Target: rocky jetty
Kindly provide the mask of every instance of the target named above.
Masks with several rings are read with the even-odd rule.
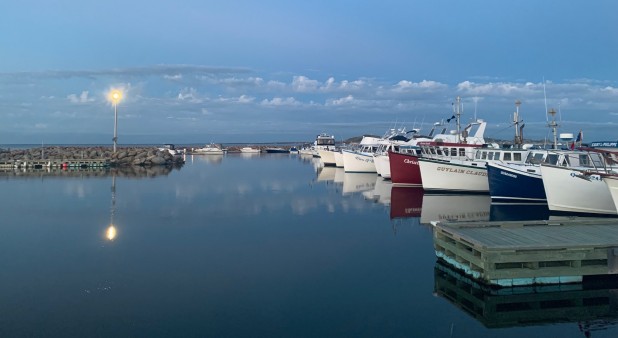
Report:
[[[0,152],[0,162],[19,161],[66,161],[92,159],[95,160],[107,160],[111,166],[147,166],[176,165],[184,163],[183,156],[173,155],[166,150],[161,150],[151,147],[121,147],[114,153],[110,147],[83,147],[73,146],[69,147],[55,146],[51,147],[44,147],[24,149],[6,150]]]

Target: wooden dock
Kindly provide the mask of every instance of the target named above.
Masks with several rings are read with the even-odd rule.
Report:
[[[538,221],[453,223],[434,222],[434,247],[437,257],[474,279],[490,285],[505,286],[574,283],[581,282],[584,276],[618,274],[618,219],[600,219],[574,220]]]

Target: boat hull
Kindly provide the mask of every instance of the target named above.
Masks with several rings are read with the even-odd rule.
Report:
[[[603,181],[599,175],[594,175],[584,176],[581,171],[565,167],[541,165],[541,173],[549,210],[561,212],[616,215],[616,207],[612,199],[609,188]]]
[[[418,163],[418,157],[414,155],[389,152],[388,154],[389,158],[390,176],[393,186],[409,186],[422,187],[422,180]]]
[[[486,167],[458,164],[423,158],[419,158],[419,165],[423,183],[423,189],[433,191],[445,191],[475,193],[489,193],[489,188]]]
[[[534,168],[530,166],[510,166],[499,163],[487,163],[487,172],[489,188],[489,192],[492,202],[509,203],[546,203],[547,200],[541,175],[538,167]],[[527,168],[534,171],[528,173]]]
[[[373,154],[368,154],[346,150],[342,151],[344,162],[344,169],[346,173],[376,173],[376,169],[372,155]]]
[[[390,179],[391,175],[390,170],[390,165],[389,158],[388,154],[381,154],[377,155],[374,155],[374,161],[376,168],[377,173],[385,179]]]
[[[318,149],[317,151],[319,155],[320,159],[320,160],[324,166],[336,166],[335,156],[335,152],[331,150],[325,149]]]
[[[615,207],[618,211],[618,176],[612,176],[608,177],[603,177],[603,180],[606,184],[607,185]]]
[[[289,154],[289,150],[283,149],[278,149],[268,148],[264,150],[266,151],[264,152],[269,153],[284,153]]]
[[[343,156],[341,152],[342,151],[336,151],[334,154],[335,159],[336,167],[341,168],[343,168],[344,167]]]

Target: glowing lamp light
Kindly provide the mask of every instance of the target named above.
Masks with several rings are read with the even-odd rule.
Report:
[[[117,104],[118,103],[122,100],[123,96],[122,90],[114,89],[112,90],[111,90],[108,96],[108,98],[113,104]]]
[[[117,234],[116,228],[112,225],[111,225],[107,228],[106,233],[106,238],[111,241],[112,241],[116,238]]]

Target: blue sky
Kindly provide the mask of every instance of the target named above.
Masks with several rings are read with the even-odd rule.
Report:
[[[421,127],[426,132],[434,122],[451,117],[451,103],[460,95],[464,103],[464,122],[479,117],[489,122],[487,137],[512,138],[511,121],[515,100],[521,100],[520,114],[526,124],[524,137],[543,139],[548,135],[544,90],[545,85],[547,106],[560,111],[561,132],[584,132],[584,141],[617,139],[616,122],[618,115],[618,26],[616,1],[394,1],[160,1],[121,1],[91,2],[26,0],[1,4],[0,19],[0,144],[23,143],[111,143],[113,128],[113,109],[105,95],[112,88],[123,88],[126,98],[119,104],[119,143],[171,143],[299,141],[312,140],[320,132],[334,133],[339,140],[363,134],[381,134],[393,126]]]

